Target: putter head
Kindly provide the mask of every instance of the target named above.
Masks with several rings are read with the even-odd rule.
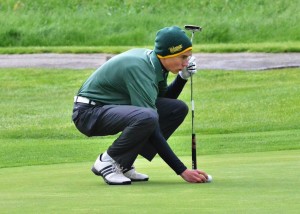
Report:
[[[194,31],[200,31],[203,29],[199,26],[193,25],[185,25],[184,28],[185,26],[185,30],[196,32]]]

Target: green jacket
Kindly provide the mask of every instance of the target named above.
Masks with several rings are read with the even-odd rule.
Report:
[[[158,96],[164,96],[167,90],[167,82],[166,78],[168,73],[164,71],[160,62],[155,53],[148,49],[133,49],[113,57],[94,72],[82,86],[79,90],[78,96],[88,97],[91,100],[105,104],[131,105],[156,109],[155,103]]]

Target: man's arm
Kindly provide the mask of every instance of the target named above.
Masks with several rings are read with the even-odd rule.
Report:
[[[187,169],[187,167],[182,163],[169,146],[168,144],[162,135],[160,131],[159,127],[157,127],[151,136],[150,139],[151,142],[162,159],[179,175],[186,181],[192,183],[203,183],[207,182],[208,176],[206,173],[200,170],[193,170]]]
[[[177,76],[173,82],[167,87],[167,90],[164,96],[164,97],[173,99],[177,99],[178,97],[182,91],[187,81],[187,80],[181,78],[180,75],[177,75]]]
[[[179,159],[172,150],[166,141],[161,132],[159,126],[157,126],[157,127],[152,134],[149,139],[151,143],[154,147],[159,155],[175,172],[175,173],[179,175],[184,172],[187,168]]]

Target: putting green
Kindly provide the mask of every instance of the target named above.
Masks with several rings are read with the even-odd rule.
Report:
[[[257,213],[297,213],[300,209],[299,203],[300,199],[300,150],[253,153],[198,156],[198,165],[213,176],[213,182],[208,184],[189,184],[183,181],[179,176],[175,175],[161,159],[157,157],[151,164],[143,159],[138,159],[136,165],[138,170],[150,176],[150,181],[137,183],[126,186],[110,186],[105,184],[102,179],[93,175],[90,171],[91,162],[7,168],[0,169],[0,213],[138,213]],[[191,165],[190,157],[181,157],[186,164]]]

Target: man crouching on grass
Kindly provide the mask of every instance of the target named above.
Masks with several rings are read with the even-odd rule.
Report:
[[[199,170],[190,170],[179,160],[166,141],[184,120],[188,112],[188,108],[185,103],[177,99],[189,77],[196,72],[196,65],[192,56],[192,43],[183,30],[178,27],[174,26],[161,29],[156,34],[154,50],[144,49],[133,49],[113,57],[94,72],[82,85],[74,99],[74,106],[72,118],[78,130],[87,136],[103,136],[121,133],[109,147],[96,160],[92,168],[93,173],[102,177],[107,184],[115,184],[120,185],[129,184],[133,181],[147,181],[149,177],[136,171],[133,164],[139,154],[151,161],[157,153],[178,175],[186,181],[192,183],[202,183],[207,181],[207,174]],[[167,79],[169,72],[177,75],[171,84],[167,86]]]

